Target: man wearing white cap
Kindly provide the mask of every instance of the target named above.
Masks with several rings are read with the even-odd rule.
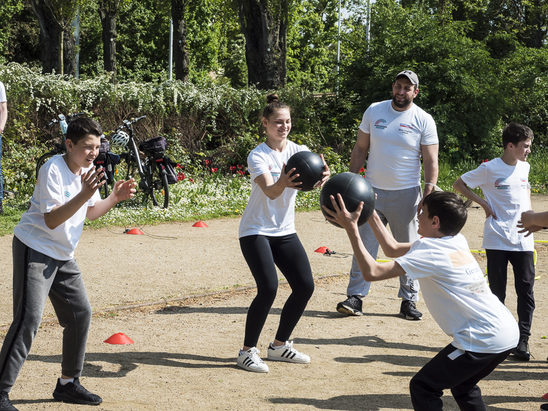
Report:
[[[367,160],[366,180],[371,184],[377,196],[375,208],[384,224],[388,224],[396,240],[400,242],[414,242],[417,238],[417,210],[423,196],[428,195],[436,186],[438,175],[438,139],[436,126],[432,116],[412,102],[419,93],[419,78],[412,70],[404,70],[397,74],[392,85],[392,99],[371,104],[364,113],[357,135],[357,140],[351,154],[350,172],[358,173]],[[369,293],[370,283],[364,280],[355,258],[353,258],[347,292],[348,298],[337,305],[337,311],[346,315],[362,315],[362,299]],[[415,308],[418,300],[419,284],[405,275],[400,277],[400,285],[398,297],[402,299],[399,315],[409,320],[419,320],[423,314]],[[376,259],[379,245],[368,223],[359,226],[360,236],[369,253]],[[421,157],[424,168],[424,189],[421,194]]]

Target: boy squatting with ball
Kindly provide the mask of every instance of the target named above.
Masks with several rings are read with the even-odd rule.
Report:
[[[85,389],[78,381],[83,368],[86,342],[91,319],[91,309],[80,270],[74,258],[74,251],[81,236],[85,218],[93,220],[104,215],[119,202],[131,198],[135,192],[135,180],[117,181],[109,197],[102,200],[97,189],[105,182],[101,180],[105,171],[95,169],[93,162],[99,151],[102,130],[99,124],[93,120],[83,117],[74,120],[69,124],[66,139],[66,154],[54,156],[41,167],[29,208],[14,229],[13,246],[13,295],[14,319],[4,340],[0,356],[0,410],[17,410],[10,401],[8,395],[26,359],[39,326],[48,295],[63,329],[63,346],[61,372],[53,396],[56,400],[71,403],[95,405],[102,403],[101,398]]]
[[[434,192],[425,197],[418,219],[418,232],[421,238],[412,243],[398,243],[386,228],[375,211],[368,221],[385,254],[396,260],[384,263],[377,263],[367,251],[359,236],[357,221],[363,207],[363,202],[353,213],[349,213],[340,194],[336,198],[330,196],[335,212],[323,206],[330,219],[345,228],[365,281],[377,281],[400,276],[405,274],[419,281],[425,302],[432,316],[445,333],[452,337],[453,341],[443,349],[432,359],[410,380],[410,392],[414,409],[427,411],[442,410],[443,404],[441,397],[444,389],[450,389],[459,407],[468,410],[485,410],[480,388],[477,383],[492,372],[506,358],[517,343],[519,336],[517,323],[509,311],[489,289],[481,269],[471,253],[465,237],[459,233],[467,219],[466,206],[456,194],[447,192]]]

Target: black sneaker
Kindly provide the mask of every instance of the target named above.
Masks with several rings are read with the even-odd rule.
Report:
[[[359,316],[363,315],[362,308],[362,299],[357,296],[350,296],[344,301],[337,304],[337,311],[340,313],[351,316]]]
[[[9,397],[8,392],[2,391],[0,393],[0,411],[17,411],[17,408],[15,408],[9,399]]]
[[[65,385],[61,385],[60,381],[58,380],[53,396],[56,400],[68,403],[92,405],[99,405],[102,401],[101,397],[86,390],[80,383],[78,378],[74,378],[74,383],[68,383]]]
[[[417,310],[415,302],[410,300],[403,300],[401,304],[400,311],[400,315],[406,319],[409,320],[418,320],[422,317],[422,313],[421,312]]]
[[[4,214],[3,213],[3,207],[2,200],[0,200],[0,215]]]
[[[512,352],[513,356],[517,359],[521,361],[529,361],[530,359],[530,355],[528,343],[528,338],[526,337],[521,337],[517,346]]]

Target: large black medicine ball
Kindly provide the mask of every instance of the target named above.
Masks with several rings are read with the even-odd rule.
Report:
[[[299,174],[299,177],[294,181],[303,183],[298,187],[305,191],[311,191],[316,183],[323,178],[324,165],[322,160],[319,155],[309,151],[302,151],[294,154],[288,159],[285,169],[285,173],[288,173],[292,168],[296,168],[294,174]]]
[[[332,176],[324,185],[320,194],[320,204],[325,206],[333,211],[330,195],[333,195],[337,202],[336,194],[340,193],[345,203],[347,210],[351,212],[355,211],[362,200],[364,205],[358,221],[358,225],[365,223],[373,212],[375,205],[375,194],[370,184],[360,175],[349,172],[345,172]],[[322,207],[322,213],[326,216],[325,212]],[[340,227],[338,224],[334,223],[333,224]]]

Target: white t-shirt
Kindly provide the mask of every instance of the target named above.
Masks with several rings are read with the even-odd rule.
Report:
[[[496,158],[490,161],[482,163],[479,167],[462,175],[461,178],[466,185],[471,188],[480,187],[488,204],[496,215],[497,220],[491,216],[487,218],[484,224],[484,235],[482,247],[486,249],[513,251],[534,251],[534,235],[526,236],[518,232],[517,224],[521,217],[521,213],[531,209],[530,188],[528,177],[530,167],[529,163],[520,161],[514,166],[508,165],[500,158]]]
[[[432,116],[414,104],[407,111],[395,111],[391,104],[391,99],[371,104],[364,113],[359,129],[370,136],[370,145],[367,166],[366,178],[374,187],[386,190],[402,190],[420,185],[421,165],[421,145],[433,145],[439,143],[436,126]]]
[[[62,155],[56,155],[46,162],[39,170],[38,180],[33,193],[29,210],[24,213],[19,223],[14,229],[15,236],[27,246],[52,258],[63,261],[71,260],[74,256],[74,251],[81,236],[88,207],[94,206],[96,201],[100,199],[100,195],[97,190],[89,201],[85,204],[73,215],[69,219],[52,230],[45,223],[44,214],[52,211],[55,207],[64,205],[82,191],[81,176],[71,172]],[[83,169],[84,173],[90,169]]]
[[[1,81],[0,83],[0,103],[7,102],[7,99],[4,85]]]
[[[444,332],[453,338],[452,344],[458,349],[480,353],[499,353],[518,346],[519,332],[516,321],[509,311],[490,290],[481,269],[471,253],[467,242],[462,234],[440,238],[422,238],[413,243],[408,253],[395,260],[403,269],[410,278],[418,280],[426,304],[432,316]]]
[[[298,145],[288,140],[285,149],[281,152],[272,150],[266,143],[262,143],[250,152],[248,156],[248,170],[250,174],[252,188],[247,206],[242,216],[239,228],[239,237],[253,235],[282,236],[295,233],[294,217],[295,213],[294,208],[297,189],[285,188],[282,194],[274,200],[269,198],[255,181],[258,176],[267,173],[271,174],[275,182],[279,179],[282,167],[294,153],[310,150],[304,145]]]

